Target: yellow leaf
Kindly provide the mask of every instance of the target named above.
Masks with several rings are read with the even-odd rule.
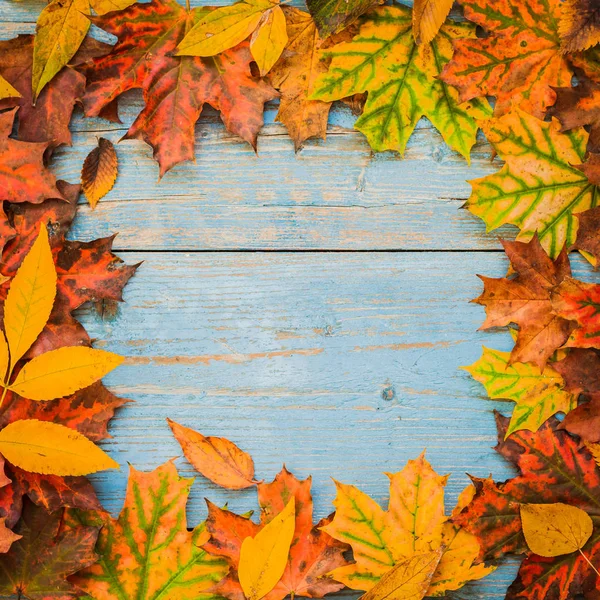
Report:
[[[250,44],[251,53],[259,68],[261,76],[265,76],[275,64],[281,55],[288,41],[286,19],[281,7],[276,6],[264,13],[258,26],[254,32],[251,39]]]
[[[98,146],[92,150],[85,159],[82,167],[81,176],[82,188],[93,210],[99,201],[113,188],[118,174],[118,159],[113,143],[106,139],[101,137],[98,140]]]
[[[238,573],[239,580],[247,600],[259,600],[271,591],[278,582],[283,574],[287,563],[289,551],[295,528],[295,500],[293,496],[284,509],[253,537],[247,537],[242,543]]]
[[[4,333],[0,330],[0,383],[6,380],[8,376],[8,369],[10,360],[8,347]]]
[[[416,554],[398,563],[380,579],[378,583],[369,591],[362,596],[360,600],[385,600],[389,599],[398,600],[420,600],[426,595],[430,582],[442,555],[442,549],[436,551]]]
[[[46,227],[42,225],[38,236],[31,249],[24,259],[11,283],[4,306],[4,325],[10,353],[10,359],[11,370],[19,360],[31,346],[44,328],[50,315],[53,306],[56,293],[56,271],[48,239],[48,233]]]
[[[554,557],[580,550],[590,538],[593,530],[593,524],[589,515],[584,511],[576,507],[562,503],[553,504],[520,504],[520,510],[523,532],[528,546],[532,552],[544,557]]]
[[[87,16],[90,12],[89,0],[52,0],[42,11],[38,18],[34,46],[32,80],[33,100],[35,101],[43,89],[63,67],[67,65],[79,48],[90,26],[90,21]]]
[[[415,0],[413,7],[412,26],[414,39],[417,44],[426,44],[432,41],[436,36],[449,13],[453,4],[453,0]]]
[[[0,431],[0,453],[11,463],[29,472],[65,476],[74,476],[85,475],[102,470],[120,467],[117,463],[79,432],[58,424],[31,419],[15,421]]]
[[[134,4],[136,0],[89,0],[91,6],[98,15],[103,15],[109,12],[118,10],[122,10]]]
[[[121,356],[101,350],[80,346],[60,348],[35,357],[22,368],[9,388],[20,396],[33,400],[50,400],[63,397],[89,386],[115,368],[124,360]]]
[[[237,45],[247,38],[256,28],[261,20],[263,13],[278,3],[267,0],[245,0],[232,5],[217,8],[202,16],[180,43],[177,48],[177,55],[186,55],[206,57],[213,56]]]
[[[252,458],[232,442],[225,438],[215,437],[206,437],[198,432],[167,419],[169,425],[175,437],[180,444],[186,457],[196,470],[216,484],[229,489],[242,489],[250,487],[256,484],[254,477],[254,464]]]
[[[0,100],[8,98],[16,98],[21,97],[21,94],[7,81],[0,75]]]

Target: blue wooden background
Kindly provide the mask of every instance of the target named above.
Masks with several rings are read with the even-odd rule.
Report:
[[[89,309],[79,315],[98,346],[127,356],[125,364],[105,380],[114,391],[135,401],[117,413],[105,448],[124,468],[95,477],[104,506],[117,513],[123,501],[128,462],[146,471],[181,453],[165,421],[166,416],[207,434],[229,437],[254,457],[259,478],[272,479],[283,463],[299,477],[313,476],[317,517],[329,514],[334,491],[331,477],[357,485],[385,505],[388,495],[385,471],[396,471],[423,449],[439,473],[453,473],[446,490],[449,510],[471,474],[506,479],[513,471],[494,453],[495,433],[492,409],[510,410],[510,405],[487,400],[483,388],[458,368],[478,359],[482,344],[509,350],[509,334],[476,332],[484,317],[483,308],[467,302],[482,290],[475,273],[501,277],[508,268],[496,234],[486,234],[482,223],[460,207],[470,191],[467,180],[497,171],[501,164],[482,137],[473,150],[471,166],[448,148],[427,120],[421,120],[402,160],[392,153],[373,155],[361,134],[352,130],[354,116],[341,105],[332,110],[327,141],[312,141],[297,155],[283,126],[274,122],[276,105],[269,105],[256,156],[248,145],[226,132],[216,113],[208,109],[197,128],[197,163],[180,165],[158,182],[158,171],[149,147],[138,141],[124,141],[117,146],[120,168],[117,185],[94,212],[82,203],[72,237],[86,240],[119,232],[116,250],[129,263],[144,261],[114,319],[103,319]],[[122,126],[77,115],[73,124],[74,147],[59,150],[53,163],[57,176],[78,182],[82,161],[101,135],[116,143],[141,109],[141,96],[133,92],[121,103]],[[188,508],[191,526],[205,515],[204,496],[240,512],[256,507],[255,492],[225,492],[198,476]],[[32,31],[43,2],[0,0],[0,39]],[[515,573],[515,561],[506,563],[496,573],[451,595],[455,598],[501,598]],[[591,269],[574,257],[577,276],[590,280]],[[195,474],[185,459],[177,459],[182,475]]]

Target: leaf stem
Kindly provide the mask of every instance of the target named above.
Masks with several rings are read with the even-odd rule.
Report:
[[[594,566],[589,559],[583,552],[580,547],[578,550],[579,551],[581,555],[586,561],[596,574],[600,577],[600,573]],[[1,402],[0,405],[1,407]]]
[[[8,388],[5,384],[3,387],[4,387],[2,395],[0,399],[0,408],[2,407],[7,393],[8,392]]]
[[[191,9],[190,4],[190,0],[186,0],[186,10],[189,12]]]

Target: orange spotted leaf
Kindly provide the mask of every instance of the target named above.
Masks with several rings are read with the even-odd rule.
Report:
[[[101,137],[98,140],[98,145],[88,155],[84,161],[81,174],[82,189],[92,208],[95,208],[100,199],[104,197],[113,187],[117,178],[118,168],[118,160],[115,148],[111,141]]]

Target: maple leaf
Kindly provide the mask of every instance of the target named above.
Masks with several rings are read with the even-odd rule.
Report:
[[[66,578],[96,562],[97,557],[93,550],[98,536],[98,527],[78,527],[65,531],[61,530],[63,510],[51,513],[28,502],[25,506],[22,518],[16,530],[22,538],[14,543],[10,553],[0,555],[0,594],[7,597],[15,595],[20,598],[27,598],[33,600],[67,600],[79,597],[80,593]]]
[[[43,164],[43,156],[48,144],[37,144],[15,140],[8,138],[12,131],[16,110],[14,109],[0,114],[0,187],[3,201],[40,203],[49,198],[62,198],[61,194],[57,188],[55,178]]]
[[[315,137],[326,139],[327,122],[331,103],[311,99],[318,76],[327,72],[327,63],[319,58],[324,42],[320,37],[314,21],[308,13],[292,7],[283,7],[287,23],[288,43],[280,59],[270,71],[269,78],[272,85],[282,93],[276,120],[285,125],[297,151],[307,139]]]
[[[479,179],[471,180],[472,192],[464,207],[484,220],[488,232],[505,224],[512,224],[520,229],[517,239],[527,241],[537,234],[542,245],[552,258],[557,257],[565,245],[569,247],[575,242],[577,231],[576,214],[597,206],[599,199],[598,188],[589,182],[577,165],[583,161],[588,134],[582,128],[560,134],[558,122],[545,123],[521,111],[517,110],[498,119],[492,119],[482,124],[485,135],[505,164],[499,172]]]
[[[455,53],[442,74],[442,80],[460,90],[460,100],[465,101],[487,95],[496,97],[495,116],[501,116],[516,107],[541,118],[548,107],[554,103],[555,95],[551,87],[569,86],[571,79],[571,71],[561,51],[558,29],[561,0],[506,0],[490,3],[486,0],[460,0],[466,18],[483,27],[488,35],[484,37],[459,40],[455,41]]]
[[[420,118],[425,115],[440,132],[448,145],[469,159],[470,150],[475,142],[478,127],[475,118],[485,119],[491,112],[486,101],[477,100],[465,106],[459,102],[457,92],[438,78],[442,68],[452,56],[452,39],[475,36],[475,28],[469,24],[460,24],[449,21],[442,27],[437,37],[429,44],[416,45],[412,33],[412,14],[410,8],[400,5],[379,7],[370,12],[362,23],[358,33],[350,42],[341,43],[326,51],[332,58],[328,72],[320,76],[316,83],[312,98],[329,102],[359,93],[368,92],[364,111],[355,124],[355,128],[365,134],[374,151],[394,150],[403,153],[407,142]]]
[[[552,307],[557,316],[576,322],[576,326],[573,330],[566,344],[570,347],[591,348],[600,348],[600,285],[583,282],[569,277],[563,280],[552,292]]]
[[[481,546],[481,559],[492,560],[508,553],[522,553],[527,551],[522,529],[519,508],[522,503],[553,503],[560,502],[583,509],[592,519],[595,530],[583,550],[591,562],[597,564],[600,556],[600,474],[593,457],[586,448],[579,448],[577,442],[564,431],[557,430],[559,423],[556,419],[550,419],[535,433],[523,430],[504,439],[509,420],[497,414],[498,440],[497,451],[518,468],[520,474],[502,483],[497,483],[489,479],[473,479],[477,490],[473,501],[453,520],[476,536]],[[580,554],[573,554],[552,558],[545,558],[532,554],[523,561],[516,579],[510,587],[507,595],[508,599],[524,597],[534,600],[542,600],[548,597],[564,600],[581,594],[586,598],[594,598],[599,585],[597,575]]]
[[[516,404],[506,434],[507,436],[518,430],[524,429],[535,431],[549,418],[559,412],[567,413],[576,407],[577,395],[565,390],[563,378],[552,366],[547,365],[542,371],[535,365],[510,362],[510,353],[498,351],[484,347],[482,357],[472,365],[465,368],[475,379],[484,385],[489,397],[493,399],[504,399],[513,400]]]
[[[479,276],[484,284],[484,292],[472,302],[485,306],[486,312],[486,319],[480,329],[508,326],[511,322],[519,326],[516,344],[510,355],[509,365],[518,362],[532,362],[542,371],[550,356],[567,341],[568,337],[574,326],[572,322],[554,314],[551,293],[563,280],[572,274],[566,252],[562,252],[554,261],[547,256],[536,235],[528,242],[502,242],[514,272],[513,276],[502,278],[491,278]]]
[[[48,84],[34,103],[31,85],[31,80],[33,49],[33,36],[21,35],[11,40],[0,42],[0,74],[19,91],[19,97],[0,101],[0,108],[5,108],[18,106],[18,139],[28,142],[47,142],[49,151],[62,144],[71,144],[71,135],[68,128],[75,103],[83,95],[85,87],[85,76],[71,68],[65,68]],[[83,46],[72,61],[75,65],[94,56],[107,52],[110,46],[87,37]]]
[[[368,496],[353,486],[337,482],[336,511],[333,520],[322,529],[336,539],[347,543],[352,547],[355,564],[338,568],[330,574],[350,588],[369,591],[397,564],[416,554],[444,548],[444,553],[434,574],[427,595],[443,595],[446,591],[457,589],[468,581],[481,578],[491,571],[487,568],[473,564],[479,552],[479,547],[474,538],[447,521],[444,511],[444,489],[448,476],[438,476],[422,454],[417,460],[410,460],[401,472],[387,475],[390,479],[390,496],[389,507],[386,512]]]
[[[565,0],[562,6],[562,12],[560,20],[559,29],[561,40],[561,47],[564,52],[571,52],[582,51],[600,42],[600,7],[596,0]]]
[[[194,127],[205,103],[220,111],[222,119],[228,130],[244,139],[256,149],[257,135],[262,126],[264,104],[277,96],[277,92],[263,80],[253,77],[250,71],[251,56],[248,43],[243,43],[217,56],[206,58],[173,56],[175,50],[188,28],[208,10],[198,8],[188,12],[174,0],[155,0],[146,4],[136,4],[120,12],[93,19],[96,24],[119,39],[110,54],[94,60],[85,70],[88,80],[88,87],[83,101],[87,116],[96,116],[128,89],[143,88],[145,106],[127,133],[126,138],[142,139],[152,147],[159,163],[161,176],[178,163],[194,159]]]
[[[272,590],[265,596],[265,600],[282,600],[288,595],[320,598],[327,594],[341,590],[344,586],[329,577],[329,572],[347,563],[343,555],[348,548],[346,544],[335,540],[324,531],[331,518],[324,519],[314,526],[312,522],[313,506],[311,494],[311,478],[300,481],[284,468],[271,483],[259,483],[257,487],[261,514],[261,525],[254,524],[250,519],[219,508],[208,501],[209,514],[207,520],[207,530],[212,537],[203,547],[212,554],[224,557],[231,566],[230,574],[214,588],[220,594],[233,600],[243,600],[245,596],[239,582],[237,570],[239,566],[243,539],[255,536],[274,518],[282,512],[291,497],[295,498],[296,510],[295,530],[286,567],[282,577]]]
[[[587,145],[587,151],[592,152],[600,150],[600,85],[596,84],[583,75],[579,79],[577,87],[555,88],[557,97],[554,106],[550,107],[549,114],[556,117],[560,122],[562,132],[584,126],[590,126],[590,133]]]
[[[150,473],[140,472],[131,467],[124,508],[117,520],[102,512],[69,511],[69,522],[102,527],[95,550],[100,556],[98,563],[69,578],[71,582],[97,600],[119,600],[125,597],[148,600],[159,595],[180,600],[198,600],[215,598],[212,588],[227,573],[227,566],[222,559],[210,555],[200,547],[209,538],[202,523],[191,532],[187,531],[185,510],[192,480],[179,477],[173,462],[168,462]]]
[[[359,18],[362,14],[366,12],[373,6],[378,3],[378,0],[307,0],[307,7],[316,24],[320,34],[324,39],[333,34],[337,33],[346,28]]]

